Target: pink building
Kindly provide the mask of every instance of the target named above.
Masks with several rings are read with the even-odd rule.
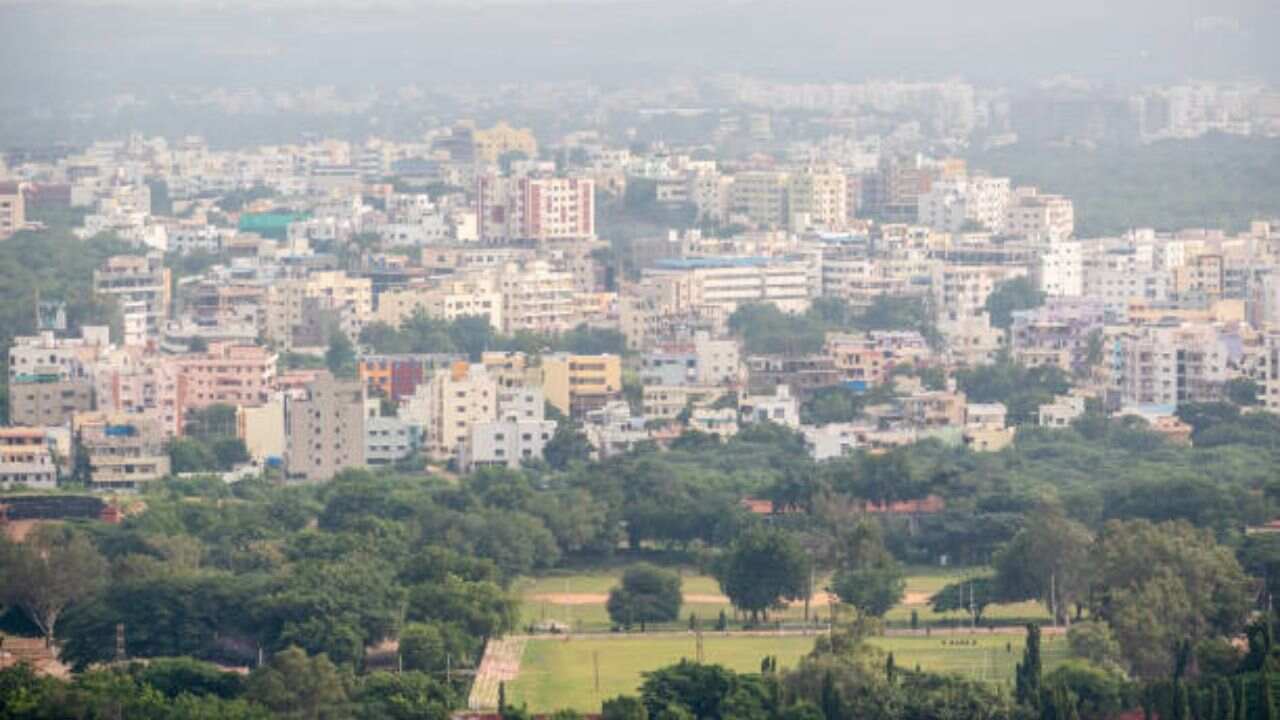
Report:
[[[229,343],[215,343],[204,353],[182,356],[172,360],[178,371],[178,402],[181,418],[187,411],[217,404],[237,406],[262,404],[268,401],[274,388],[278,356],[262,347]]]

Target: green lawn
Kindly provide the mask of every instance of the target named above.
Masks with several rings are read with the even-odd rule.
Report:
[[[583,639],[538,639],[527,642],[519,677],[507,689],[509,702],[526,703],[531,711],[544,712],[567,707],[586,712],[598,711],[602,700],[638,690],[644,673],[697,655],[695,637],[650,637],[631,635]],[[980,633],[970,638],[912,637],[876,638],[872,643],[894,654],[896,663],[901,667],[963,674],[984,680],[1012,682],[1014,664],[1021,658],[1022,636],[988,636]],[[704,660],[744,672],[756,672],[764,655],[776,655],[782,668],[792,666],[813,647],[813,637],[726,637],[707,633],[704,637]],[[1049,669],[1066,657],[1065,639],[1045,637],[1044,660]],[[595,668],[599,667],[599,693],[596,689]],[[973,644],[957,645],[956,639]]]
[[[546,597],[557,595],[606,595],[619,581],[623,567],[588,572],[575,572],[520,579],[515,587],[524,599],[521,612],[521,625],[541,624],[553,621],[579,632],[606,632],[613,626],[602,603],[580,604],[561,603]],[[925,567],[909,567],[906,591],[909,597],[933,594],[949,583],[982,573],[981,569]],[[887,613],[886,620],[891,627],[909,626],[912,610],[916,612],[920,623],[925,625],[948,626],[965,625],[969,615],[959,612],[935,614],[927,604],[901,604]],[[1020,624],[1031,621],[1046,622],[1049,614],[1040,604],[1031,602],[987,607],[985,619],[1002,624]],[[677,630],[686,628],[688,615],[696,614],[704,629],[711,626],[722,610],[732,619],[734,609],[726,602],[688,602],[681,608],[680,621],[655,628]],[[683,580],[682,588],[685,596],[720,596],[720,590],[714,578],[700,574],[693,567],[678,568]],[[797,623],[804,618],[804,606],[798,605],[771,615],[771,619]],[[814,603],[810,612],[820,617],[829,617],[830,609],[823,603]],[[827,580],[819,579],[817,586],[822,587]]]

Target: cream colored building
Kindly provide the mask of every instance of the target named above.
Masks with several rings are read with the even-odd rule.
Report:
[[[237,435],[245,444],[251,458],[261,463],[271,458],[284,459],[287,447],[285,429],[285,401],[283,397],[277,397],[259,406],[241,406],[237,408]]]
[[[310,299],[319,307],[336,312],[342,325],[342,329],[354,342],[363,326],[373,315],[373,292],[371,278],[351,278],[341,271],[325,271],[312,274],[306,278],[279,281],[269,287],[266,306],[264,335],[266,339],[287,350],[292,349],[293,329],[303,323],[305,306]]]
[[[973,315],[982,311],[989,296],[999,284],[1007,280],[1028,275],[1027,268],[1020,266],[990,265],[945,265],[935,269],[932,284],[935,306],[960,315]]]
[[[725,389],[718,386],[684,385],[650,385],[644,387],[642,393],[643,413],[648,418],[670,420],[676,419],[686,408],[690,409],[708,406],[725,393]]]
[[[94,271],[94,293],[115,298],[124,318],[125,336],[125,345],[145,345],[149,339],[157,339],[169,315],[170,307],[170,274],[163,261],[163,254],[152,253],[146,256],[121,255],[108,258],[102,267]]]
[[[472,135],[475,159],[483,163],[497,163],[505,153],[520,153],[530,159],[538,158],[538,144],[536,138],[529,129],[517,129],[504,122],[499,122],[490,128],[473,130]]]
[[[590,411],[601,407],[609,401],[620,397],[622,387],[620,358],[616,355],[578,355],[559,353],[542,357],[543,390],[547,400],[564,414],[579,417]]]
[[[502,297],[502,311],[503,331],[508,334],[524,331],[553,334],[571,329],[577,321],[574,277],[572,273],[554,270],[548,262],[539,260],[522,264],[510,263],[503,267],[499,280],[499,287]]]
[[[778,228],[787,226],[789,218],[788,205],[788,174],[780,171],[749,171],[736,174],[730,190],[730,219],[739,219],[754,227],[761,228]]]
[[[1045,243],[1052,243],[1068,239],[1074,235],[1074,205],[1069,198],[1056,195],[1041,195],[1035,188],[1021,187],[1015,189],[1013,197],[1008,206],[1007,217],[1004,230],[1007,234]]]
[[[437,459],[451,459],[457,456],[461,445],[469,436],[472,424],[492,422],[497,419],[498,384],[487,372],[483,365],[458,362],[448,369],[437,371],[430,381],[419,386],[411,403],[419,408],[418,412],[409,415],[422,415],[411,419],[424,421],[426,451]]]
[[[285,418],[287,452],[285,460],[286,474],[291,481],[320,482],[329,480],[343,469],[365,467],[365,384],[359,381],[340,381],[327,372],[322,372],[297,395],[286,397]]]
[[[20,185],[16,183],[0,183],[0,240],[7,238],[23,228],[25,224],[25,211],[23,194]]]
[[[136,490],[145,483],[161,479],[170,473],[170,458],[165,446],[166,438],[163,428],[150,419],[135,415],[110,415],[102,413],[87,413],[76,416],[72,426],[79,439],[79,451],[84,453],[89,469],[91,488],[102,490]]]
[[[790,226],[793,231],[800,231],[811,228],[834,230],[845,227],[849,215],[847,205],[847,176],[837,168],[809,167],[790,176],[788,190]]]
[[[435,283],[410,286],[386,290],[378,295],[378,306],[373,315],[374,321],[397,327],[420,310],[429,317],[451,322],[467,316],[484,317],[495,331],[503,332],[503,296],[497,289],[497,282],[491,274],[474,274],[466,278],[446,279]]]

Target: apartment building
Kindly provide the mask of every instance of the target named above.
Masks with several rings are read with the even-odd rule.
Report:
[[[372,317],[376,321],[396,328],[419,312],[431,318],[452,322],[464,317],[481,317],[487,320],[493,329],[500,332],[504,329],[503,298],[494,275],[477,273],[464,278],[449,279],[418,285],[412,285],[385,290],[377,295],[377,308]]]
[[[523,331],[545,334],[555,334],[571,329],[577,322],[573,273],[554,270],[548,262],[538,260],[520,264],[510,263],[503,268],[498,285],[502,300],[501,314],[504,333],[511,334]]]
[[[512,242],[544,242],[593,238],[595,232],[594,182],[586,178],[538,177],[520,177],[516,178],[488,175],[477,179],[477,200],[478,234],[481,242],[498,244]]]
[[[152,253],[146,256],[121,255],[108,258],[102,267],[94,272],[94,293],[115,298],[124,319],[124,345],[143,345],[158,338],[170,313],[170,272],[164,265],[161,253]]]
[[[286,450],[285,463],[286,475],[292,482],[326,482],[343,469],[364,467],[366,463],[365,404],[365,386],[359,381],[341,381],[326,372],[319,372],[315,379],[295,394],[287,395],[285,405]]]
[[[11,382],[9,389],[9,423],[14,425],[31,426],[46,426],[66,424],[75,414],[94,409],[93,382],[88,378],[62,379],[57,374],[45,373],[20,374],[15,382]]]
[[[1090,298],[1050,298],[1039,308],[1014,312],[1009,341],[1012,358],[1027,367],[1054,366],[1070,374],[1084,374],[1090,366],[1091,354],[1096,355],[1096,360],[1102,361],[1102,343],[1101,334],[1108,318],[1106,307],[1102,301]]]
[[[418,388],[407,412],[401,414],[422,423],[425,429],[425,449],[432,457],[443,460],[457,457],[461,444],[467,439],[471,426],[477,423],[492,422],[497,418],[498,383],[486,371],[483,365],[458,362],[446,369],[437,370],[428,382]]]
[[[536,366],[525,353],[517,351],[488,351],[481,354],[481,363],[490,376],[494,378],[500,388],[507,389],[528,386],[542,387],[542,375],[541,368]]]
[[[739,398],[738,408],[739,418],[742,424],[761,422],[769,422],[795,429],[800,429],[799,400],[792,395],[789,387],[785,385],[777,385],[772,394],[746,395]]]
[[[93,365],[94,405],[97,411],[112,415],[139,415],[149,417],[168,436],[181,434],[185,412],[180,393],[181,379],[178,363],[172,358],[151,354],[136,345],[112,349],[102,355]]]
[[[845,227],[849,216],[847,182],[846,175],[837,168],[809,166],[791,175],[788,181],[788,209],[790,216],[789,228],[797,232],[812,228],[828,230],[837,230]]]
[[[0,429],[0,488],[9,489],[20,485],[31,489],[50,490],[57,487],[58,469],[53,457],[45,429],[5,427]]]
[[[1057,241],[1038,252],[1035,257],[1032,275],[1038,289],[1048,297],[1078,297],[1084,293],[1084,254],[1082,244],[1077,241]]]
[[[909,423],[917,428],[932,429],[952,427],[959,428],[965,424],[966,400],[964,393],[951,390],[939,390],[918,392],[900,399],[899,403],[903,417]]]
[[[6,239],[25,227],[25,204],[23,192],[21,186],[15,182],[0,182],[0,240]]]
[[[23,376],[38,375],[54,375],[60,380],[84,379],[91,377],[93,364],[100,355],[110,347],[109,328],[104,326],[83,327],[81,338],[58,338],[53,331],[44,331],[37,335],[13,337],[8,356],[8,379],[10,384],[23,382]]]
[[[787,173],[779,171],[749,171],[736,174],[730,190],[730,218],[744,222],[751,227],[767,229],[787,227],[790,218],[788,199],[789,177]]]
[[[383,416],[378,413],[379,403],[371,399],[367,408],[367,416],[365,420],[365,463],[371,467],[389,465],[408,457],[418,450],[421,445],[422,435],[420,427],[397,417],[391,416]]]
[[[180,417],[190,410],[221,404],[234,406],[259,405],[268,401],[274,389],[278,356],[262,346],[227,344],[212,344],[206,352],[177,358],[172,362],[177,366],[178,386],[178,401]]]
[[[166,446],[166,432],[158,423],[142,416],[99,413],[85,413],[74,418],[73,428],[79,440],[79,451],[84,454],[89,470],[89,484],[92,489],[112,491],[130,491],[139,489],[143,484],[164,478],[170,473],[170,461]]]
[[[962,365],[974,366],[994,363],[1006,348],[1005,331],[990,324],[990,316],[984,312],[973,315],[964,315],[945,311],[938,321],[937,330],[944,339],[949,358],[952,362]]]
[[[476,129],[471,132],[474,157],[477,162],[488,164],[498,163],[504,155],[513,154],[522,155],[526,158],[538,158],[538,143],[531,130],[514,128],[505,122],[499,122],[489,129]]]
[[[848,384],[855,389],[864,390],[884,383],[895,366],[912,365],[933,355],[921,333],[910,331],[873,331],[868,333],[828,333],[824,342],[824,353],[838,374],[839,381]]]
[[[267,403],[256,406],[238,406],[236,418],[236,434],[245,444],[250,457],[258,463],[281,462],[287,455],[287,440],[285,418],[285,409],[286,401],[284,395],[276,395]]]
[[[743,373],[739,341],[733,338],[716,339],[706,332],[697,332],[694,337],[694,349],[697,382],[704,385],[725,385],[732,386],[740,384],[743,379]]]
[[[813,298],[818,296],[821,282],[820,263],[817,257],[803,256],[783,257],[722,257],[666,259],[643,271],[645,280],[666,280],[670,288],[669,298],[677,309],[711,307],[729,315],[742,305],[756,303],[771,303],[784,312],[799,313],[807,310]]]
[[[317,271],[304,278],[282,280],[269,285],[265,315],[264,338],[286,351],[315,342],[325,342],[314,332],[308,332],[307,327],[317,324],[319,314],[327,315],[331,321],[339,325],[338,329],[354,341],[365,323],[373,316],[373,291],[371,278],[350,277],[342,271]]]
[[[543,388],[547,401],[564,414],[577,418],[621,396],[621,361],[617,355],[577,355],[564,353],[542,356]]]
[[[1003,230],[1008,235],[1025,238],[1040,243],[1051,244],[1071,238],[1074,234],[1074,205],[1070,199],[1059,195],[1040,194],[1035,188],[1021,187],[1015,190],[1008,206],[1008,215]]]
[[[777,387],[784,386],[797,396],[808,397],[825,388],[829,388],[841,383],[841,373],[835,366],[831,358],[824,354],[808,355],[767,355],[749,356],[746,361],[747,371],[747,387],[751,393],[758,394],[773,392]]]
[[[472,424],[459,452],[459,467],[464,472],[470,472],[478,467],[501,466],[515,468],[522,463],[542,459],[545,448],[555,434],[557,422],[545,419],[545,401],[541,388],[525,386],[499,389],[497,400],[498,418],[490,422],[478,422]]]
[[[1000,283],[1019,277],[1026,276],[1028,270],[1024,267],[996,265],[945,265],[935,270],[932,286],[935,306],[958,314],[973,315],[982,311],[989,296]]]
[[[725,389],[718,386],[684,385],[648,385],[643,388],[642,395],[643,412],[647,419],[674,420],[686,410],[709,405],[724,395]]]
[[[920,195],[918,201],[918,223],[934,229],[954,233],[975,229],[980,229],[999,234],[1004,232],[1008,219],[1012,193],[1009,179],[983,176],[960,177],[935,180],[928,192]]]
[[[1176,326],[1130,328],[1116,333],[1111,340],[1110,355],[1113,402],[1121,406],[1161,405],[1175,407],[1182,403],[1215,401],[1221,398],[1226,381],[1241,375],[1240,343],[1232,339],[1232,334],[1210,324],[1188,323]]]
[[[386,398],[395,403],[414,394],[418,386],[432,377],[437,371],[450,368],[456,363],[466,359],[464,355],[449,353],[431,353],[427,354],[363,355],[358,360],[358,376],[365,383],[369,396]]]

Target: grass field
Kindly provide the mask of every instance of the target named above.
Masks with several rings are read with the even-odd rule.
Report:
[[[544,712],[567,707],[586,712],[598,711],[602,700],[638,690],[644,673],[697,655],[695,637],[652,637],[631,635],[581,639],[536,639],[527,643],[518,679],[507,688],[509,702],[526,703],[531,711]],[[1021,658],[1023,640],[1021,636],[988,636],[981,633],[964,638],[918,637],[874,638],[873,644],[894,654],[896,663],[901,667],[960,674],[989,681],[1012,682],[1015,663]],[[704,660],[744,672],[758,672],[761,658],[767,655],[777,655],[780,667],[790,667],[813,648],[814,638],[799,636],[757,637],[704,635]],[[1065,638],[1046,637],[1043,657],[1047,668],[1052,668],[1066,656]],[[596,692],[595,669],[599,665],[599,693]],[[957,645],[957,638],[973,644]]]
[[[622,568],[589,572],[568,573],[521,579],[516,588],[523,598],[521,625],[525,626],[554,622],[578,632],[608,631],[612,625],[604,606],[603,597],[618,583]],[[931,567],[909,568],[906,591],[908,598],[917,600],[894,608],[885,616],[889,626],[907,627],[914,609],[921,624],[937,626],[963,625],[968,619],[966,612],[934,613],[922,598],[933,594],[949,583],[974,574],[973,570]],[[720,588],[715,580],[690,568],[681,568],[682,589],[687,599],[681,610],[681,621],[656,629],[685,629],[689,614],[696,614],[705,629],[712,624],[722,610],[732,618],[733,608],[720,597]],[[1048,621],[1047,611],[1036,602],[987,607],[984,618],[1003,624],[1016,624],[1029,621]],[[797,605],[770,616],[786,623],[802,621],[804,614],[803,606]],[[830,610],[822,603],[814,603],[810,611],[820,617],[828,617]],[[593,602],[584,602],[586,596],[601,596]],[[826,585],[826,579],[819,577],[816,587]]]

